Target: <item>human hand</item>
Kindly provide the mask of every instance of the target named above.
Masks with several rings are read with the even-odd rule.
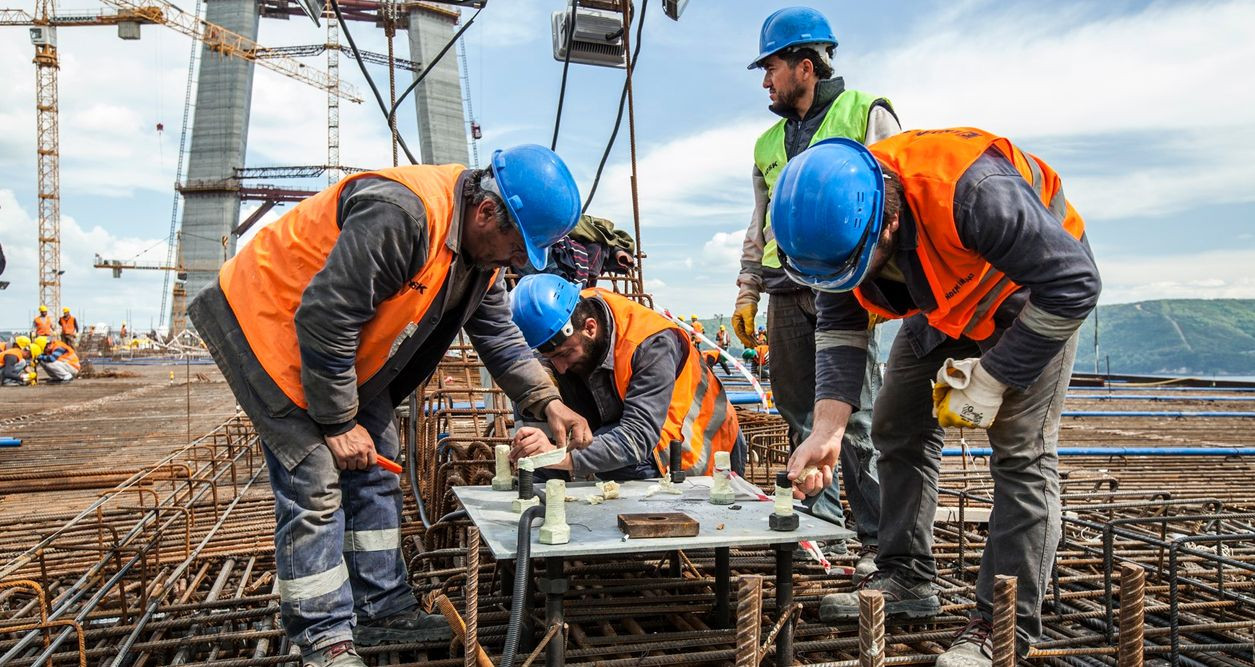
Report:
[[[586,419],[573,411],[559,400],[552,400],[545,406],[544,410],[548,424],[558,447],[569,447],[573,449],[582,449],[588,446],[592,441],[592,432]]]
[[[793,494],[796,500],[815,495],[831,484],[841,447],[841,435],[834,438],[825,437],[821,434],[813,433],[791,455],[787,466],[788,478],[794,482]],[[808,467],[814,467],[819,474],[804,474]]]
[[[337,467],[342,470],[365,470],[376,464],[377,456],[374,442],[366,429],[359,424],[354,426],[350,431],[339,435],[325,437],[325,442],[335,458]]]
[[[1007,387],[992,376],[980,365],[978,357],[956,361],[949,358],[938,372],[936,381],[933,385],[933,415],[942,427],[976,428],[987,429],[992,425],[1002,402]]]
[[[541,454],[556,449],[555,445],[551,442],[543,430],[535,427],[520,427],[511,442],[511,447],[509,457],[511,463],[516,463],[519,459]]]

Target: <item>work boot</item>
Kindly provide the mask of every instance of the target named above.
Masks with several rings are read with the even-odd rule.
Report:
[[[854,580],[861,581],[875,574],[878,570],[876,563],[876,559],[878,554],[878,545],[862,545],[859,550],[857,556],[857,561],[854,570]]]
[[[881,591],[884,599],[884,613],[886,617],[901,616],[912,619],[921,619],[937,615],[940,610],[939,599],[935,593],[931,583],[925,582],[909,587],[904,586],[891,577],[885,576],[878,576],[865,581],[861,588]],[[859,611],[858,590],[852,592],[831,594],[822,597],[820,608],[820,617],[824,622],[831,623],[854,621],[858,619]]]
[[[436,641],[448,641],[452,635],[448,622],[442,615],[424,613],[417,606],[387,617],[360,622],[354,630],[354,638],[357,643],[366,646],[385,644]]]
[[[991,667],[993,662],[992,628],[991,624],[983,619],[976,618],[971,620],[953,641],[949,649],[937,658],[936,667]]]
[[[345,640],[308,654],[302,654],[301,667],[367,667],[365,663],[355,649],[353,641]]]

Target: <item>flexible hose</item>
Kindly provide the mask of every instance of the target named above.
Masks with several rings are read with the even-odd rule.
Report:
[[[530,577],[530,554],[531,524],[538,518],[543,517],[544,504],[528,508],[521,515],[519,520],[512,599],[505,644],[499,663],[499,667],[512,667],[516,657],[527,598],[527,590]]]

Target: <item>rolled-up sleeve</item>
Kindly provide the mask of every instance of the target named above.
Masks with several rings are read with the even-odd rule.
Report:
[[[981,255],[987,262],[1028,291],[1028,301],[994,346],[982,354],[982,366],[1005,385],[1020,389],[1029,387],[1096,306],[1102,282],[1086,237],[1076,238],[1062,227],[1062,221],[1043,204],[1030,185],[1003,156],[986,153],[964,174],[956,189],[956,227],[963,245]]]
[[[572,452],[573,469],[577,477],[612,470],[647,461],[654,445],[659,441],[672,399],[677,376],[687,343],[681,341],[673,331],[667,330],[645,339],[638,347],[632,356],[632,377],[628,384],[621,417],[614,427],[594,437],[588,448]]]
[[[473,346],[489,372],[497,383],[523,413],[541,420],[544,407],[552,400],[559,398],[558,390],[527,344],[520,331],[513,321],[503,278],[499,278],[492,286],[481,303],[468,320],[464,327]]]
[[[816,292],[817,325],[815,336],[816,362],[816,400],[834,399],[850,405],[856,410],[861,407],[859,399],[862,389],[867,361],[867,350],[871,336],[868,313],[850,292],[836,293]]]

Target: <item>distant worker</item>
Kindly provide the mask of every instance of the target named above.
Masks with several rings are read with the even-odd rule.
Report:
[[[34,318],[32,325],[33,336],[51,336],[54,332],[54,321],[51,316],[46,305],[39,306],[39,315]]]
[[[549,424],[561,444],[583,445],[592,439],[586,421],[567,408],[511,319],[501,268],[546,264],[546,248],[569,232],[578,219],[580,200],[576,184],[562,160],[546,147],[526,145],[493,152],[488,169],[468,169],[460,165],[414,165],[355,174],[303,201],[261,231],[221,268],[217,281],[200,291],[188,313],[261,439],[276,503],[275,559],[280,618],[288,639],[301,650],[304,667],[365,667],[354,645],[448,641],[451,632],[443,616],[423,613],[413,593],[401,548],[401,493],[399,477],[377,466],[378,456],[396,458],[400,449],[393,410],[429,377],[463,329],[489,372],[521,411]]]
[[[68,307],[63,307],[61,316],[59,321],[62,341],[71,346],[75,345],[76,338],[78,331],[78,327],[76,319],[72,314]]]
[[[760,325],[757,330],[753,344],[755,346],[768,344],[768,337],[766,328]]]
[[[0,360],[2,364],[0,368],[0,385],[7,386],[20,386],[34,383],[34,374],[30,361],[31,356],[29,349],[31,342],[30,338],[26,336],[17,336],[14,341],[14,345],[0,352]]]
[[[526,266],[518,270],[519,274],[548,273],[558,275],[582,287],[595,287],[599,276],[604,273],[627,274],[635,264],[635,242],[625,230],[616,230],[612,222],[606,219],[582,214],[575,228],[565,237],[550,247],[548,263],[540,272]]]
[[[650,479],[669,472],[669,442],[679,439],[684,445],[682,464],[688,474],[709,475],[713,469],[715,452],[730,451],[734,470],[744,471],[745,445],[735,413],[721,383],[703,361],[682,329],[662,315],[624,296],[599,288],[583,290],[555,275],[525,276],[511,294],[513,318],[530,346],[538,351],[553,370],[563,399],[588,421],[595,434],[589,447],[569,453],[564,461],[553,468],[571,473],[578,480],[593,474],[604,480]],[[519,428],[510,455],[515,459],[548,451],[555,448],[543,430],[531,427]]]
[[[757,368],[757,354],[754,348],[747,347],[742,350],[741,357],[742,363],[750,367],[751,372],[756,372]]]
[[[730,346],[730,336],[726,328],[726,326],[721,324],[716,335],[715,341],[718,347],[725,350]]]
[[[697,349],[701,350],[701,340],[698,335],[704,334],[704,327],[698,319],[698,315],[692,314],[690,320],[693,333],[692,339]]]
[[[39,337],[32,344],[32,356],[49,376],[51,382],[65,383],[73,381],[81,371],[81,363],[74,349],[63,341],[49,341],[43,337]]]
[[[995,575],[1017,576],[1017,643],[1021,656],[1042,634],[1041,606],[1062,531],[1057,449],[1061,413],[1077,347],[1077,330],[1095,306],[1102,286],[1081,218],[1065,199],[1060,178],[1044,161],[1015,147],[1009,140],[974,128],[909,131],[867,147],[844,138],[822,142],[791,161],[780,178],[771,211],[791,279],[818,290],[819,341],[817,396],[813,434],[790,456],[790,477],[811,465],[821,467],[826,482],[840,454],[842,435],[852,411],[860,409],[869,317],[907,318],[892,347],[874,414],[873,434],[887,504],[880,522],[879,574],[867,585],[883,593],[886,615],[922,618],[939,613],[933,533],[944,426],[987,429],[992,450],[993,504],[971,621],[937,661],[938,667],[980,667],[992,664],[991,624]],[[858,617],[858,593],[826,595],[819,610],[822,619],[841,623]],[[821,484],[811,478],[799,485],[806,494],[820,491]]]
[[[869,144],[902,131],[889,99],[846,87],[843,77],[836,76],[832,65],[837,39],[825,15],[808,7],[788,7],[772,13],[761,26],[758,56],[748,67],[763,70],[762,87],[769,91],[771,111],[781,117],[755,142],[752,178],[755,206],[743,245],[733,328],[745,345],[773,343],[770,373],[774,381],[776,405],[788,425],[790,448],[795,448],[810,435],[815,386],[816,320],[813,291],[789,280],[783,271],[770,208],[782,168],[810,145],[838,136]],[[815,515],[844,526],[841,482],[853,516],[860,548],[856,565],[857,576],[864,577],[874,572],[880,507],[880,487],[876,471],[875,451],[870,437],[871,413],[858,412],[846,433],[839,478],[822,495],[806,500]],[[769,294],[766,334],[760,341],[751,336],[761,291]],[[865,372],[868,376],[880,373],[875,335],[865,350]],[[866,382],[865,405],[872,405],[879,380]]]
[[[713,369],[714,365],[718,364],[726,375],[732,373],[724,356],[724,351],[721,347],[714,349],[701,351],[701,353],[707,367]]]
[[[124,320],[121,324],[119,332],[119,344],[125,346],[130,334],[127,325],[127,324]]]
[[[770,353],[768,344],[764,342],[754,347],[755,356],[755,360],[757,371],[760,377],[768,377],[769,373]]]

